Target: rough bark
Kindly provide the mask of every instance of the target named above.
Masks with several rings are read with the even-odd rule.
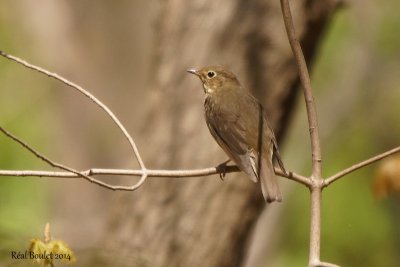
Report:
[[[278,1],[245,0],[197,1],[171,0],[161,1],[160,11],[156,26],[158,32],[152,74],[153,78],[146,101],[150,104],[144,112],[143,135],[149,141],[144,152],[148,168],[189,168],[215,165],[227,159],[210,135],[203,120],[202,108],[203,94],[199,81],[186,74],[184,70],[214,64],[226,65],[236,73],[243,85],[251,89],[267,109],[278,137],[282,137],[292,112],[298,84],[296,68],[286,37]],[[110,217],[105,245],[108,249],[119,252],[107,256],[113,258],[117,256],[128,266],[165,266],[239,266],[243,262],[249,237],[253,226],[265,206],[260,189],[242,174],[227,176],[223,183],[218,177],[183,179],[150,179],[141,190],[131,193],[120,193]],[[316,1],[292,1],[293,11],[299,35],[304,46],[306,58],[310,61],[315,51],[318,41],[335,6],[335,2]]]

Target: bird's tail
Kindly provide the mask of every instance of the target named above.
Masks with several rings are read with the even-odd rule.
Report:
[[[262,194],[263,194],[265,200],[269,203],[276,201],[280,202],[282,201],[282,197],[274,170],[273,164],[272,162],[272,158],[267,157],[263,157],[261,161],[261,163],[259,177],[261,185]]]

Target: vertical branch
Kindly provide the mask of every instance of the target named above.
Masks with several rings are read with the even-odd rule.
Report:
[[[301,82],[303,87],[303,91],[306,104],[307,114],[311,141],[312,159],[312,179],[321,180],[321,152],[319,132],[316,109],[314,99],[312,93],[311,83],[307,67],[303,53],[300,45],[298,40],[297,40],[289,4],[287,0],[280,0],[285,26],[292,51],[295,57]]]
[[[309,254],[309,266],[317,266],[320,261],[320,247],[321,225],[321,194],[322,192],[320,188],[311,188],[311,209],[310,214],[311,212],[310,229],[310,234],[309,247],[310,245]]]
[[[310,78],[305,60],[299,41],[297,40],[289,4],[287,0],[280,0],[283,17],[286,30],[292,51],[295,57],[301,82],[303,89],[308,119],[311,143],[312,159],[312,167],[311,184],[310,188],[311,192],[310,231],[310,240],[309,267],[336,266],[329,263],[321,262],[320,257],[321,220],[321,197],[324,181],[322,177],[321,164],[321,150],[317,114],[311,86]]]

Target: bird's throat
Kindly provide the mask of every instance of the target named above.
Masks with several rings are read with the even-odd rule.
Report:
[[[204,83],[203,85],[204,93],[207,94],[211,94],[215,91],[209,87]]]

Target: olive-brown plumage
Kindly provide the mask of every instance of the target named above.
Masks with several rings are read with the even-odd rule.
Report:
[[[273,132],[268,122],[265,111],[260,103],[245,89],[241,85],[233,73],[221,66],[210,66],[197,70],[187,71],[198,76],[202,82],[205,94],[204,106],[206,122],[211,134],[225,152],[235,163],[242,171],[249,175],[250,179],[256,182],[260,181],[263,195],[267,202],[283,200],[281,194],[274,171],[273,162],[273,156],[275,156],[282,170],[285,171],[279,154],[276,140]]]

